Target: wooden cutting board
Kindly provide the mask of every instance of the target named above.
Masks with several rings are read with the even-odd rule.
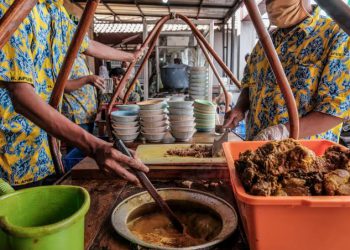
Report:
[[[164,166],[169,165],[173,165],[180,166],[184,165],[189,166],[199,166],[206,165],[217,166],[226,165],[226,160],[224,157],[206,158],[185,157],[175,156],[171,156],[167,155],[167,151],[171,149],[179,149],[188,148],[192,145],[188,144],[155,144],[153,145],[141,145],[137,147],[136,153],[137,157],[144,163],[147,165],[160,165]],[[200,145],[206,145],[205,143]]]

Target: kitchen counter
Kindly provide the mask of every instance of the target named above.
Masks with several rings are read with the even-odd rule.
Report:
[[[124,239],[115,232],[110,222],[112,210],[123,200],[133,194],[143,191],[143,188],[135,187],[123,180],[119,179],[112,179],[94,178],[93,174],[90,178],[81,179],[72,177],[71,173],[67,173],[64,177],[59,180],[57,184],[62,185],[76,185],[86,188],[90,194],[91,200],[91,204],[90,209],[86,217],[85,234],[85,249],[92,250],[112,250],[141,249],[135,245]],[[201,171],[203,175],[192,176],[186,180],[183,176],[177,180],[173,178],[168,179],[166,169],[161,178],[152,178],[152,181],[157,188],[168,187],[184,187],[196,189],[214,194],[224,199],[234,206],[234,199],[228,179],[218,175],[218,177],[212,176],[209,178],[199,178],[205,176],[205,171]],[[235,233],[228,239],[213,249],[222,250],[239,250],[248,249],[242,227],[240,225]],[[215,139],[215,134],[201,133],[197,133],[191,142],[202,143],[210,143]],[[97,164],[92,161],[88,162],[86,158],[81,164]],[[156,181],[155,179],[162,179]],[[237,140],[237,138],[232,139]]]
[[[135,187],[122,180],[72,180],[68,174],[64,179],[60,180],[59,185],[76,185],[86,188],[90,194],[91,200],[91,204],[90,209],[86,217],[85,232],[85,249],[90,250],[116,250],[141,249],[120,236],[115,232],[110,221],[113,209],[124,199],[138,192],[145,191],[141,188]],[[210,182],[197,180],[193,181],[163,181],[153,182],[157,188],[168,187],[185,187],[190,183],[192,188],[211,193],[220,197],[233,204],[234,198],[230,187],[228,183],[219,180]],[[240,225],[232,236],[214,249],[219,250],[244,250],[248,249],[243,231]]]

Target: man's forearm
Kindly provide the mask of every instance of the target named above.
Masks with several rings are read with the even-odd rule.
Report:
[[[319,112],[312,112],[299,119],[300,125],[299,139],[300,138],[305,138],[318,134],[323,133],[335,127],[344,121],[341,118]],[[289,131],[289,123],[286,124],[286,125]]]
[[[88,155],[92,155],[95,153],[97,144],[102,143],[102,141],[85,131],[62,115],[41,99],[34,91],[33,87],[25,83],[11,83],[6,86],[10,93],[13,105],[14,105],[16,112],[24,116],[56,138],[63,140],[81,149]]]
[[[135,60],[134,54],[122,51],[122,50],[115,49],[113,48],[98,42],[92,40],[89,42],[89,46],[88,49],[83,53],[86,55],[98,58],[104,60],[111,60],[124,61],[131,62]]]
[[[82,87],[86,84],[88,83],[86,77],[82,77],[77,79],[72,80],[68,80],[65,87],[65,93],[70,93],[81,88]]]
[[[249,96],[249,88],[243,88],[241,92],[238,99],[236,104],[234,108],[241,110],[244,113],[249,110],[250,105]]]

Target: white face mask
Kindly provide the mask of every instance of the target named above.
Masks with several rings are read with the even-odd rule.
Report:
[[[301,22],[310,15],[306,9],[303,0],[271,0],[266,4],[266,8],[271,24],[276,26],[280,28],[288,28],[293,26]]]

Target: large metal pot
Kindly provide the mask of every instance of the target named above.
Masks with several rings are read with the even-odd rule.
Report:
[[[184,89],[188,88],[189,86],[189,82],[188,71],[187,73],[188,66],[187,66],[183,64],[169,64],[167,65],[162,67],[161,70],[161,78],[164,88],[169,90]]]
[[[114,210],[111,217],[113,227],[119,234],[131,242],[149,249],[174,250],[188,250],[209,249],[228,238],[236,229],[238,221],[237,214],[232,206],[222,199],[207,193],[195,190],[179,188],[165,188],[163,189],[157,189],[160,195],[172,208],[178,201],[178,205],[181,205],[182,209],[193,206],[197,206],[216,214],[222,221],[222,228],[219,234],[209,242],[201,245],[182,248],[177,248],[158,246],[150,244],[139,239],[132,234],[127,225],[131,221],[143,215],[151,212],[155,210],[156,206],[151,196],[146,192],[139,193],[128,198],[121,202]]]

